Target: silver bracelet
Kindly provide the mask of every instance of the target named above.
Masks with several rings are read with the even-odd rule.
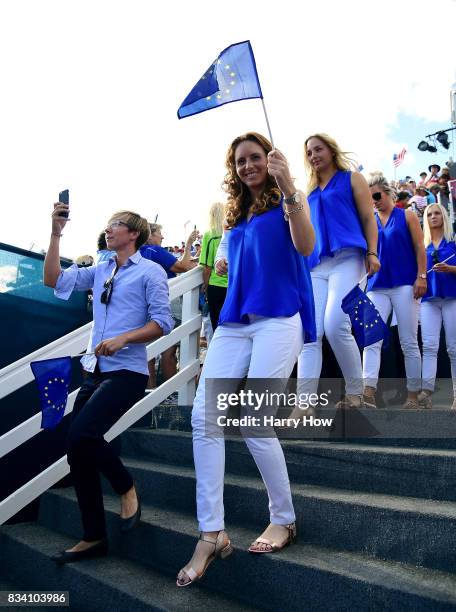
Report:
[[[293,214],[300,211],[304,209],[304,206],[302,202],[301,204],[295,207],[293,207],[293,209],[289,211],[286,208],[284,211],[284,217],[286,221],[288,221],[291,214]]]

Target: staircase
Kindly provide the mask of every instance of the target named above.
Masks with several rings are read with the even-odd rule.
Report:
[[[122,454],[143,498],[143,516],[139,527],[129,534],[121,534],[118,528],[119,499],[106,486],[105,503],[111,549],[111,556],[57,568],[50,555],[74,543],[81,533],[78,509],[73,489],[51,489],[42,496],[38,523],[4,525],[0,530],[0,570],[5,585],[23,590],[69,590],[71,609],[103,611],[200,610],[343,611],[448,611],[456,609],[456,451],[309,441],[287,441],[283,443],[292,483],[297,518],[299,542],[278,554],[253,556],[245,550],[268,523],[267,496],[254,464],[242,439],[227,439],[226,447],[225,505],[228,531],[235,549],[231,558],[213,563],[201,583],[182,590],[175,586],[175,575],[191,556],[197,537],[195,514],[195,483],[190,432],[165,429],[134,428],[122,434]]]

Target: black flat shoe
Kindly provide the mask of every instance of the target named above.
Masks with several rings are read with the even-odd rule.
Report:
[[[108,543],[106,538],[98,543],[82,551],[63,551],[58,555],[53,556],[52,559],[59,565],[63,565],[67,563],[75,562],[83,560],[106,556],[108,553]]]
[[[131,517],[127,518],[120,518],[120,529],[123,533],[129,531],[138,525],[141,515],[141,502],[140,497],[138,493],[136,493],[138,506],[136,511]]]

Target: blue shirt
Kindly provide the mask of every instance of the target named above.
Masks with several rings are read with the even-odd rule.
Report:
[[[351,183],[351,172],[338,170],[333,176],[323,190],[319,187],[315,188],[308,196],[312,224],[315,230],[316,242],[314,250],[308,258],[309,267],[312,269],[321,262],[321,258],[325,256],[333,257],[337,250],[348,248],[358,248],[366,252],[367,246],[352,190]]]
[[[407,223],[405,210],[395,207],[392,211],[384,227],[377,213],[375,213],[378,229],[378,257],[381,264],[381,269],[368,280],[367,290],[372,290],[384,288],[391,288],[406,285],[414,285],[418,271],[415,251]]]
[[[422,302],[436,298],[447,298],[456,299],[456,274],[432,271],[427,274],[427,293],[422,297]],[[446,262],[449,265],[456,266],[456,245],[453,241],[447,242],[444,237],[440,243],[438,249],[435,249],[432,243],[426,248],[427,260],[427,270],[429,270],[434,266],[434,261],[432,255],[434,251],[437,253],[439,261],[443,261],[452,255],[454,256]]]
[[[97,253],[96,264],[98,264],[104,261],[108,261],[110,258],[115,256],[117,254],[113,251],[112,251],[105,249],[101,249],[103,250],[98,250]]]
[[[168,278],[172,278],[176,277],[176,273],[171,271],[170,269],[177,261],[176,257],[167,250],[159,245],[145,245],[140,248],[140,252],[142,256],[146,259],[150,260],[162,266],[167,274]]]
[[[164,334],[168,334],[174,326],[170,311],[168,285],[165,272],[160,266],[144,259],[137,251],[119,269],[114,277],[110,304],[101,304],[100,297],[104,289],[104,283],[111,275],[116,266],[115,258],[91,267],[78,268],[75,264],[60,273],[54,290],[56,296],[67,301],[73,290],[85,291],[93,288],[93,313],[94,319],[87,351],[92,352],[96,345],[103,340],[110,339],[129,331],[140,328],[150,321],[155,321],[162,329]],[[98,362],[101,373],[124,369],[148,375],[146,344],[133,343],[109,357],[99,356]],[[94,371],[98,359],[93,355],[86,355],[81,360],[85,370]]]
[[[298,253],[293,244],[288,223],[284,219],[282,206],[277,206],[262,214],[252,216],[250,220],[243,219],[228,232],[228,286],[226,298],[218,320],[220,324],[231,322],[248,324],[250,314],[268,317],[290,317],[300,312],[305,342],[314,342],[316,337],[314,303],[311,279],[306,259]]]

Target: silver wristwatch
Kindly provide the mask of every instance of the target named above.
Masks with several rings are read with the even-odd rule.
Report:
[[[425,273],[421,273],[420,275],[419,273],[419,278],[426,280],[427,278],[427,274]]]
[[[284,198],[284,203],[287,205],[293,205],[300,204],[302,200],[300,194],[297,192],[296,191],[293,195],[288,198]]]

